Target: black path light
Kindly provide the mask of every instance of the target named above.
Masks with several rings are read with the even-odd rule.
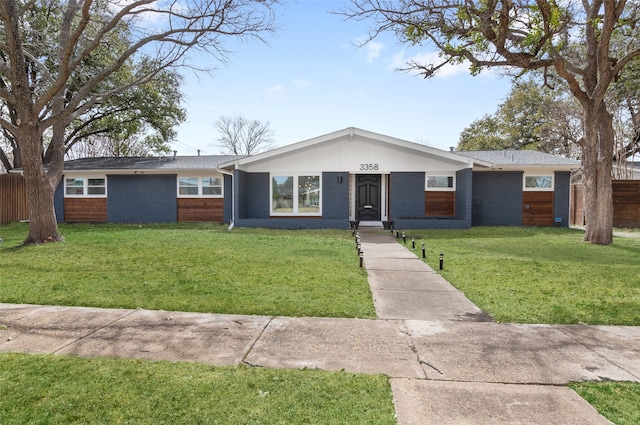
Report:
[[[443,270],[444,266],[444,254],[442,253],[440,253],[439,262],[439,270]]]
[[[423,259],[427,257],[426,256],[425,243],[423,243],[425,242],[421,243],[422,257]]]
[[[412,237],[412,250],[415,250],[415,237]]]
[[[363,260],[364,254],[365,253],[361,252],[359,254],[359,267],[362,268],[363,266]]]
[[[405,232],[402,232],[402,238],[404,243],[406,244],[406,237]]]

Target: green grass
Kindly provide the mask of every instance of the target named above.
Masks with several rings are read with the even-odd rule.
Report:
[[[337,372],[267,369],[242,367],[236,368],[214,367],[199,364],[155,362],[108,358],[86,359],[49,355],[0,354],[0,416],[2,424],[77,424],[100,423],[171,424],[222,424],[226,425],[267,424],[395,424],[391,390],[387,377],[378,375],[359,375]]]
[[[61,225],[66,242],[19,248],[28,230],[25,224],[0,225],[0,302],[73,305],[271,315],[375,318],[365,272],[358,268],[352,239],[348,231],[278,231],[254,229],[233,229],[210,225],[123,226],[119,225]],[[210,367],[196,364],[0,354],[0,417],[7,423],[105,423],[342,424],[395,423],[388,380],[384,377],[313,371]],[[581,242],[582,232],[566,229],[491,228],[481,227],[463,231],[410,231],[406,235],[416,237],[416,254],[425,241],[430,265],[437,270],[439,252],[446,254],[442,275],[498,321],[524,323],[580,323],[640,326],[640,238],[617,238],[606,248]],[[617,425],[639,423],[640,383],[578,383],[569,385]]]
[[[411,249],[410,236],[416,236],[416,253],[420,256],[420,244],[425,241],[428,262],[436,271],[439,266],[439,254],[444,252],[444,268],[442,275],[476,304],[500,322],[566,324],[640,325],[640,239],[616,237],[610,246],[599,246],[581,242],[583,233],[577,230],[554,228],[477,227],[467,230],[451,230],[407,231],[407,246]]]
[[[225,227],[210,225],[173,225],[151,226],[123,225],[60,225],[66,242],[33,246],[18,246],[28,231],[25,224],[0,225],[0,236],[5,240],[0,252],[0,302],[14,303],[148,309],[236,314],[376,318],[365,271],[359,268],[352,239],[348,231],[326,230],[273,231],[256,229],[235,229],[230,232]]]
[[[604,416],[610,421],[617,425],[635,425],[640,424],[640,384],[627,382],[619,383],[608,382],[602,383],[573,383],[568,386],[574,390],[594,407]]]

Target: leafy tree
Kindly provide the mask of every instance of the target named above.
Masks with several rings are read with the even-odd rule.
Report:
[[[170,144],[177,136],[175,129],[187,116],[180,104],[182,97],[180,86],[183,78],[173,70],[166,70],[157,75],[153,80],[133,88],[124,93],[112,96],[93,108],[71,124],[68,128],[65,144],[65,149],[68,158],[74,158],[92,156],[143,156],[151,154],[170,153]]]
[[[97,104],[72,122],[65,131],[65,152],[68,159],[96,156],[141,156],[166,153],[170,153],[170,142],[175,139],[177,134],[174,128],[187,117],[180,104],[182,96],[180,89],[182,78],[175,70],[165,70],[152,80],[142,85],[133,87],[126,92],[112,96]],[[4,138],[0,140],[0,161],[6,170],[23,167],[18,145],[9,132],[4,131]],[[49,162],[47,157],[52,151],[46,151],[44,161]],[[4,105],[5,116],[9,116]]]
[[[605,245],[612,242],[613,214],[611,172],[614,137],[613,118],[604,101],[613,82],[633,59],[640,55],[640,3],[623,0],[569,0],[562,2],[540,0],[351,0],[351,7],[343,12],[349,18],[372,21],[371,40],[384,31],[393,31],[400,41],[412,44],[429,44],[439,51],[438,59],[431,63],[411,62],[406,66],[429,78],[446,64],[469,62],[471,74],[477,74],[483,69],[497,67],[514,74],[540,69],[545,77],[552,72],[557,75],[581,107],[583,118],[582,160],[583,166],[586,224],[585,241]]]
[[[494,114],[488,115],[474,122],[461,133],[458,150],[469,150],[529,149],[576,158],[580,155],[578,142],[582,134],[582,120],[576,102],[560,90],[552,90],[543,86],[534,79],[515,83],[510,93]]]
[[[508,142],[501,132],[499,118],[495,115],[484,115],[481,119],[474,121],[466,128],[461,132],[459,142],[456,148],[458,150],[474,151],[475,150],[494,150],[511,149]]]
[[[270,122],[263,122],[256,120],[249,120],[240,115],[236,115],[231,117],[225,116],[219,117],[214,124],[220,135],[217,140],[221,145],[225,153],[236,155],[250,155],[271,149],[274,145],[271,128],[269,128]]]
[[[226,40],[250,37],[261,39],[263,33],[273,30],[275,0],[200,0],[160,2],[152,0],[33,0],[27,1],[8,0],[0,2],[0,98],[6,105],[8,117],[0,116],[0,125],[15,141],[21,155],[29,205],[30,227],[25,243],[62,240],[56,221],[53,205],[53,194],[62,176],[67,132],[70,125],[97,105],[149,82],[165,71],[189,65],[189,53],[196,50],[208,53],[215,62],[225,62],[228,53],[224,46]]]

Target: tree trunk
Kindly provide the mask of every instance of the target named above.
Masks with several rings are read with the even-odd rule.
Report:
[[[584,240],[593,244],[606,245],[610,244],[613,239],[612,167],[611,154],[613,150],[614,135],[612,117],[603,102],[585,107],[585,141],[583,145],[583,175],[584,201],[586,228]]]
[[[54,188],[50,182],[42,162],[42,145],[39,134],[35,128],[30,131],[24,131],[21,135],[25,138],[21,144],[24,166],[24,171],[29,209],[29,233],[23,244],[34,244],[60,241],[64,240],[58,229],[54,206]]]

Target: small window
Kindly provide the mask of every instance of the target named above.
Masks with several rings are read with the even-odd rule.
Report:
[[[178,177],[178,197],[221,197],[223,194],[223,177]]]
[[[455,177],[452,175],[426,175],[426,190],[438,190],[451,191],[455,190]]]
[[[207,178],[202,178],[202,194],[205,196],[218,196],[222,195],[222,178],[218,177],[211,177]]]
[[[533,191],[553,191],[553,175],[531,175],[525,174],[524,179],[524,190]]]
[[[321,180],[319,175],[272,175],[271,180],[271,213],[274,215],[321,215]]]
[[[65,181],[65,195],[76,195],[80,196],[84,195],[84,178],[66,178]]]
[[[106,195],[106,180],[103,178],[89,178],[87,184],[87,195]]]
[[[198,196],[199,192],[198,191],[198,178],[179,178],[179,195],[185,195]]]
[[[91,197],[106,197],[106,177],[76,177],[74,178],[65,178],[64,182],[65,184],[65,197],[80,197],[84,196]]]

